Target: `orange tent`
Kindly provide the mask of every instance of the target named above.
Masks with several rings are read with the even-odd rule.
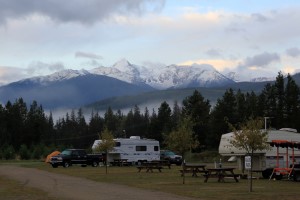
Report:
[[[55,152],[50,153],[47,157],[45,161],[47,163],[49,163],[51,158],[52,157],[57,155],[61,153],[62,152],[57,151],[53,151]]]

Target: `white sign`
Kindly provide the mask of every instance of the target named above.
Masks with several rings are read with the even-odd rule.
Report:
[[[251,156],[245,156],[245,169],[251,169]]]

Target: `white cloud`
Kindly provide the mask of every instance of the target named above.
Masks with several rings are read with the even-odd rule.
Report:
[[[34,62],[33,62],[28,66],[26,70],[28,74],[35,75],[44,75],[46,70],[48,73],[52,73],[58,71],[64,70],[65,68],[64,64],[60,62],[52,63],[51,64],[42,62],[40,61],[36,61]]]
[[[25,70],[21,68],[14,67],[10,67],[0,66],[0,85],[3,85],[8,83],[17,81],[24,78],[25,77],[29,77],[29,73],[28,75]]]
[[[276,53],[272,53],[264,52],[264,53],[256,55],[255,55],[252,57],[247,57],[242,65],[242,66],[247,67],[264,67],[270,64],[271,63],[280,61],[280,56]]]
[[[189,5],[182,9],[164,11],[169,4],[159,0],[115,0],[107,1],[89,0],[85,1],[77,0],[64,1],[54,0],[37,1],[33,0],[24,0],[22,4],[17,0],[0,0],[0,66],[16,66],[30,69],[41,74],[43,70],[51,71],[47,66],[60,63],[62,66],[56,65],[59,69],[65,66],[69,68],[78,68],[101,65],[108,66],[124,57],[134,64],[140,64],[146,62],[170,64],[187,63],[209,64],[222,72],[228,70],[242,72],[246,78],[248,74],[258,75],[272,73],[276,74],[284,68],[295,68],[300,61],[299,47],[292,47],[300,43],[300,27],[298,23],[300,19],[300,9],[299,5],[280,7],[274,7],[270,10],[262,9],[251,12],[239,12],[228,9],[217,9],[212,7],[205,9]],[[36,60],[42,61],[46,66],[42,68],[33,67]]]

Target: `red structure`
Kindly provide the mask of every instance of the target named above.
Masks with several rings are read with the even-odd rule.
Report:
[[[283,176],[287,176],[289,179],[293,171],[295,162],[294,149],[295,148],[300,148],[300,144],[299,142],[283,140],[271,140],[273,141],[269,144],[273,147],[277,147],[277,157],[276,166],[273,170],[273,172],[269,179],[271,179],[275,173],[275,178],[278,180],[282,178]],[[285,167],[280,167],[279,160],[280,155],[282,155],[279,151],[279,147],[284,148],[286,148],[286,152],[284,154],[286,158],[286,160]],[[290,147],[292,151],[291,155],[290,157],[289,150],[289,149]],[[292,160],[291,165],[289,165],[289,161],[290,159]]]

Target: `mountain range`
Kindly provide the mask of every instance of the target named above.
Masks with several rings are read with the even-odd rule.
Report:
[[[229,87],[239,87],[238,85],[242,84],[249,89],[249,83],[238,83],[231,78],[224,75],[219,72],[210,65],[201,65],[195,64],[187,66],[174,65],[164,66],[153,66],[149,67],[136,65],[132,64],[126,60],[122,59],[110,67],[105,67],[101,66],[91,70],[73,70],[69,69],[54,73],[50,75],[29,78],[5,85],[0,87],[0,102],[5,103],[8,101],[13,101],[18,98],[22,97],[24,101],[29,103],[35,100],[46,109],[69,108],[75,108],[101,101],[108,99],[124,96],[133,96],[140,95],[144,93],[156,94],[160,96],[167,91],[176,91],[172,93],[178,96],[179,91],[192,88],[200,88],[214,90],[220,95],[219,91]],[[252,89],[260,89],[253,85]],[[260,82],[255,84],[265,85]],[[147,101],[152,101],[148,97]],[[154,98],[156,95],[152,95]]]

